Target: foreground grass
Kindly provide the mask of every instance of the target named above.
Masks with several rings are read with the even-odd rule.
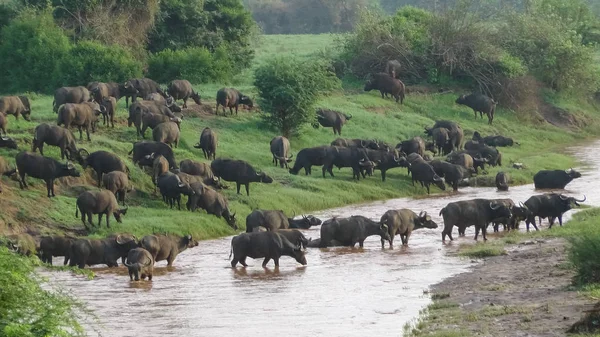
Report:
[[[591,106],[581,103],[575,113],[591,121],[586,129],[574,131],[559,128],[546,124],[534,124],[518,113],[499,108],[493,126],[488,126],[486,121],[473,118],[473,112],[454,104],[456,94],[410,94],[403,106],[380,98],[376,93],[365,93],[353,85],[318,102],[318,106],[343,111],[354,116],[343,129],[343,137],[356,138],[376,138],[394,144],[401,140],[423,134],[423,127],[432,125],[436,119],[450,119],[459,122],[463,127],[468,139],[476,129],[483,134],[502,134],[516,138],[522,145],[502,149],[504,167],[488,169],[492,178],[499,169],[508,172],[515,184],[529,183],[537,170],[571,167],[576,163],[575,159],[558,151],[565,146],[577,143],[594,136],[593,130],[600,124],[600,114]],[[224,192],[243,229],[246,215],[254,209],[280,209],[291,215],[360,202],[424,194],[425,190],[420,187],[413,187],[404,169],[390,170],[385,184],[378,175],[359,182],[352,181],[350,169],[341,169],[334,178],[322,178],[320,170],[316,167],[312,176],[290,175],[287,170],[272,166],[269,142],[278,133],[264,126],[258,111],[248,112],[241,109],[238,116],[199,115],[188,111],[185,115],[179,147],[174,151],[177,160],[190,159],[205,161],[200,151],[193,148],[202,129],[207,126],[215,130],[220,138],[216,156],[246,160],[276,179],[274,184],[252,184],[250,197],[235,194],[235,185]],[[109,150],[119,155],[130,168],[136,191],[128,196],[129,212],[121,225],[113,221],[111,230],[104,226],[94,232],[91,236],[104,236],[112,232],[130,232],[138,236],[154,232],[189,233],[201,239],[213,238],[234,233],[222,220],[199,211],[195,213],[168,209],[154,192],[149,175],[133,165],[128,154],[137,139],[135,129],[126,127],[127,112],[122,99],[117,116],[118,125],[114,130],[100,126],[98,132],[92,135],[92,142],[82,141],[77,145],[90,151]],[[69,179],[69,185],[57,186],[58,196],[51,200],[46,199],[44,183],[36,179],[28,179],[32,186],[29,190],[19,190],[17,183],[4,178],[5,192],[0,197],[3,208],[0,218],[0,231],[22,227],[36,227],[41,233],[54,233],[69,229],[82,228],[81,222],[74,217],[76,196],[85,189],[95,188],[95,181],[89,170],[81,179]],[[261,47],[256,62],[264,62],[264,58],[274,53],[295,54],[301,49],[306,57],[312,57],[332,39],[328,34],[311,37],[303,36],[301,45],[296,45],[300,38],[293,36],[268,37]],[[32,94],[33,123],[9,118],[9,134],[18,141],[19,150],[30,150],[33,128],[41,122],[55,123],[56,115],[51,112],[52,97]],[[290,139],[295,155],[302,148],[327,144],[336,138],[330,129],[306,127],[300,136]],[[213,106],[216,91],[225,84],[196,85],[206,104]],[[248,77],[237,86],[244,92],[254,96],[251,78]],[[13,163],[17,151],[0,149],[0,154]],[[53,147],[46,147],[45,154],[59,159],[59,150]],[[517,171],[509,167],[511,162],[522,162],[527,169]],[[441,193],[434,187],[432,193]]]

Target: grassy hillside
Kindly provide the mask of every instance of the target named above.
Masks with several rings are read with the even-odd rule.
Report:
[[[353,115],[352,120],[343,128],[343,137],[376,138],[395,144],[400,140],[423,134],[423,126],[432,125],[436,119],[449,119],[459,121],[469,139],[475,129],[485,135],[497,133],[513,137],[522,145],[502,149],[504,168],[490,168],[489,175],[493,177],[499,169],[506,170],[516,183],[528,183],[537,170],[547,168],[565,168],[575,165],[576,160],[558,152],[565,146],[593,136],[593,130],[599,125],[600,113],[586,102],[576,102],[560,97],[552,97],[554,103],[565,107],[581,121],[586,121],[583,129],[558,128],[547,123],[532,122],[533,118],[499,108],[493,126],[487,126],[487,120],[474,119],[472,110],[453,104],[458,93],[436,94],[409,94],[403,106],[388,99],[383,101],[376,92],[365,93],[356,84],[346,83],[344,90],[320,101],[318,106],[339,110]],[[246,216],[253,208],[281,209],[288,213],[302,213],[364,201],[425,194],[425,190],[420,187],[413,187],[404,169],[391,170],[385,183],[381,182],[379,174],[360,182],[352,181],[350,168],[336,172],[336,177],[322,179],[320,169],[313,170],[313,176],[291,175],[286,170],[272,166],[269,142],[277,133],[262,124],[259,112],[241,110],[238,116],[219,116],[203,113],[192,102],[182,124],[182,139],[175,153],[177,162],[188,158],[203,161],[202,152],[192,147],[198,142],[199,132],[207,126],[215,130],[220,138],[216,156],[246,160],[276,179],[274,184],[252,184],[250,197],[235,194],[235,185],[230,183],[230,189],[224,191],[243,228]],[[107,149],[118,154],[130,168],[136,191],[128,196],[129,211],[122,224],[114,223],[110,230],[103,227],[91,235],[103,236],[112,231],[132,232],[138,236],[156,231],[168,231],[181,234],[186,233],[205,239],[233,233],[224,220],[199,212],[170,210],[155,193],[149,175],[132,164],[128,153],[137,139],[135,129],[126,127],[127,112],[121,99],[117,115],[118,125],[114,130],[101,126],[92,137],[92,142],[82,141],[77,145],[91,151]],[[0,195],[0,232],[17,231],[25,227],[38,228],[41,233],[50,233],[67,229],[82,229],[81,220],[75,218],[75,198],[82,190],[95,188],[95,179],[88,169],[84,177],[59,183],[56,189],[58,196],[51,200],[47,199],[43,180],[29,179],[31,189],[23,191],[18,188],[18,183],[2,177],[5,192]],[[312,36],[266,36],[258,48],[256,64],[275,54],[302,55],[310,58],[318,55],[321,48],[331,44],[332,35]],[[20,151],[31,148],[32,131],[37,124],[44,122],[54,123],[56,116],[51,109],[52,97],[31,94],[33,123],[9,117],[9,135],[17,139]],[[302,133],[301,137],[290,139],[293,153],[297,153],[301,148],[326,144],[335,139],[331,129],[314,129],[309,126]],[[224,83],[196,86],[205,104],[214,107],[216,92]],[[251,85],[251,71],[236,77],[235,86],[251,96],[256,94]],[[17,150],[0,149],[0,154],[13,163]],[[53,147],[46,147],[45,155],[59,158],[59,150]],[[528,168],[520,171],[509,168],[511,162],[521,162]],[[440,193],[434,186],[432,193]]]

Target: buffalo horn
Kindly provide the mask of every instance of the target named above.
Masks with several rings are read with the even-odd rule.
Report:
[[[581,200],[574,199],[578,202],[585,202],[586,201],[586,197],[584,194],[584,198]]]
[[[2,136],[1,139],[5,141],[7,141],[11,138],[7,137]]]
[[[559,196],[561,200],[567,200],[568,198],[568,197],[562,194],[559,195]]]
[[[425,211],[422,211],[420,212],[418,217],[422,217],[424,212]]]
[[[499,204],[495,207],[494,208],[494,203],[492,202],[490,202],[490,207],[492,210],[496,210],[502,206]]]

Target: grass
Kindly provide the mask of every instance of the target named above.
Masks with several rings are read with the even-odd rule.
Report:
[[[466,257],[473,258],[482,258],[496,256],[506,255],[505,249],[501,246],[492,242],[488,243],[478,243],[474,245],[464,245],[459,251],[459,255]]]
[[[590,122],[586,129],[575,131],[555,127],[548,124],[532,124],[517,112],[499,109],[493,126],[488,126],[486,120],[474,119],[472,111],[454,104],[456,94],[410,94],[403,106],[381,98],[375,93],[365,93],[355,85],[345,85],[345,89],[321,100],[317,106],[341,110],[354,116],[343,129],[343,137],[356,138],[376,138],[395,144],[401,140],[423,134],[423,127],[432,125],[436,119],[452,119],[462,124],[467,139],[476,130],[484,134],[497,133],[513,137],[522,145],[502,149],[504,166],[487,170],[492,178],[499,169],[508,172],[515,184],[530,183],[534,174],[540,169],[563,168],[574,166],[576,159],[560,152],[563,147],[593,137],[600,120],[600,113],[586,103],[579,104],[577,114],[586,115]],[[359,182],[352,181],[350,169],[341,169],[334,178],[322,178],[319,169],[314,170],[312,176],[290,175],[287,171],[272,165],[268,142],[278,133],[264,126],[259,113],[241,110],[238,116],[186,116],[182,125],[182,138],[175,152],[177,160],[190,159],[205,161],[200,152],[192,146],[198,142],[200,131],[207,126],[215,130],[220,138],[216,156],[246,160],[276,179],[274,184],[252,184],[250,197],[235,194],[235,185],[224,192],[243,229],[245,216],[255,209],[280,209],[291,215],[367,201],[421,195],[426,191],[419,186],[413,187],[404,169],[390,170],[385,184],[378,175]],[[92,142],[77,142],[79,146],[91,151],[107,149],[119,155],[129,167],[136,191],[128,197],[129,211],[121,225],[113,221],[110,230],[103,226],[90,235],[94,237],[101,237],[113,232],[129,232],[139,236],[154,232],[189,233],[200,239],[214,238],[235,233],[222,220],[201,212],[194,213],[169,209],[154,192],[149,175],[133,165],[127,154],[137,140],[135,129],[126,127],[127,112],[121,99],[117,116],[118,125],[114,130],[101,126],[92,137]],[[0,218],[0,232],[27,226],[37,227],[42,234],[59,232],[65,229],[82,228],[80,220],[74,217],[76,196],[83,190],[94,188],[95,180],[89,170],[82,179],[71,179],[69,184],[57,188],[58,196],[51,200],[46,199],[44,182],[29,178],[32,187],[28,190],[20,190],[17,183],[3,178],[4,192],[0,197],[3,208]],[[262,63],[270,56],[276,54],[317,57],[321,48],[331,45],[334,35],[289,36],[265,36],[257,51],[256,65]],[[20,150],[30,150],[33,128],[41,122],[54,123],[56,116],[51,110],[52,96],[31,94],[33,123],[9,117],[8,133],[17,140]],[[327,144],[336,138],[330,129],[308,127],[303,130],[302,136],[290,139],[293,154],[303,148]],[[196,86],[206,104],[214,105],[216,92],[225,82]],[[257,95],[252,84],[251,72],[246,72],[235,79],[234,85],[250,96]],[[17,150],[0,149],[0,154],[13,163]],[[59,150],[54,147],[45,147],[45,155],[59,159]],[[512,161],[524,163],[527,169],[516,170],[509,167]],[[561,98],[560,104],[573,104]],[[434,187],[431,193],[442,193]]]

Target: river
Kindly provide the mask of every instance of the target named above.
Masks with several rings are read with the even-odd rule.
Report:
[[[65,272],[46,273],[51,279],[51,285],[59,287],[83,301],[96,317],[85,314],[81,316],[88,336],[193,336],[260,335],[264,337],[293,333],[311,336],[338,336],[401,335],[404,324],[414,319],[431,300],[424,293],[428,287],[456,274],[467,271],[472,262],[448,254],[460,244],[473,241],[473,228],[468,228],[466,237],[455,236],[455,241],[445,245],[441,243],[442,220],[438,213],[448,202],[476,198],[512,198],[515,202],[524,201],[531,195],[542,193],[534,190],[533,185],[514,186],[507,192],[499,192],[494,188],[462,188],[459,192],[414,199],[404,198],[343,207],[313,214],[323,219],[333,216],[363,215],[378,221],[387,209],[409,208],[417,212],[425,209],[440,226],[436,230],[424,229],[414,231],[408,247],[402,247],[398,236],[394,250],[380,248],[379,237],[371,237],[365,243],[365,249],[353,248],[309,249],[307,253],[308,264],[305,268],[286,256],[281,259],[279,269],[261,267],[262,259],[248,259],[250,267],[231,269],[228,259],[231,237],[201,242],[199,246],[185,251],[175,261],[173,270],[167,271],[165,261],[157,263],[153,281],[130,282],[126,268],[93,268],[97,275],[94,281]],[[600,206],[598,182],[600,157],[593,155],[600,142],[566,149],[578,157],[585,166],[580,167],[583,177],[570,183],[564,193],[578,197],[587,196],[586,205]],[[319,238],[319,228],[304,231],[307,237]],[[545,221],[542,230],[547,230]],[[567,218],[574,212],[567,212]],[[54,263],[61,263],[57,257]]]

